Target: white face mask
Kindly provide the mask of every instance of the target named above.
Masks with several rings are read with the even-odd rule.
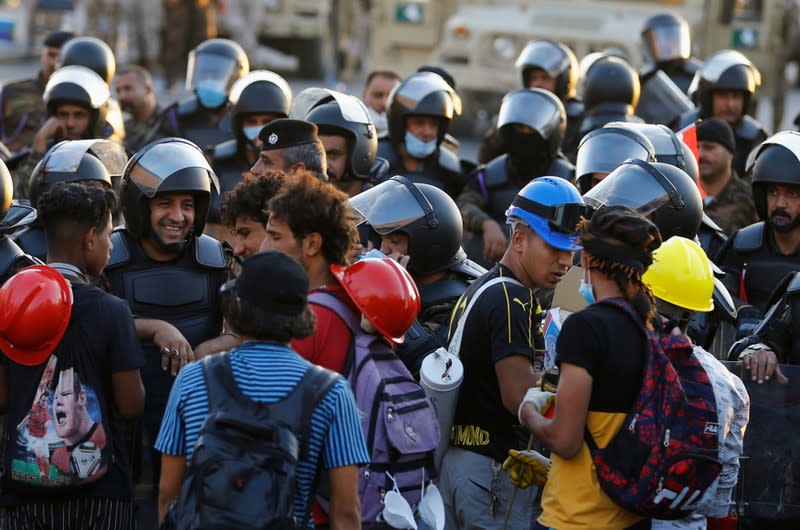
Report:
[[[243,128],[243,133],[246,138],[250,141],[255,141],[259,134],[261,130],[264,126],[262,125],[257,125],[255,126],[247,127]]]
[[[394,528],[401,529],[410,529],[417,530],[417,525],[415,521],[413,512],[407,500],[400,494],[395,485],[395,489],[385,494],[384,501],[383,518],[385,522]]]
[[[424,523],[433,530],[444,530],[445,522],[445,515],[443,501],[440,493],[436,485],[430,484],[422,497],[418,506],[418,514]]]

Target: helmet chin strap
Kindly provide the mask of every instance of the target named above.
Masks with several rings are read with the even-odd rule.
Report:
[[[177,243],[165,243],[151,226],[148,227],[150,237],[158,248],[163,252],[173,254],[179,254],[183,252],[193,237],[195,229],[193,225],[190,229],[185,240]]]

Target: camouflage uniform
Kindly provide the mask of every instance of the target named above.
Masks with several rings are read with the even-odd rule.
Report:
[[[18,165],[16,169],[12,172],[12,176],[14,187],[14,193],[13,197],[16,199],[28,199],[29,183],[30,177],[37,164],[43,159],[45,153],[34,150],[31,150]]]
[[[30,146],[34,136],[44,122],[46,115],[46,107],[42,97],[46,83],[41,73],[37,77],[13,82],[3,85],[0,100],[2,104],[2,113],[0,127],[0,140],[14,153]]]
[[[175,5],[171,5],[164,0],[164,18],[163,41],[161,50],[164,73],[169,85],[181,79],[185,75],[189,52],[202,42],[217,36],[216,12],[217,0],[179,0]]]
[[[137,122],[132,118],[125,121],[125,127],[126,135],[124,143],[126,149],[130,155],[136,152],[146,145],[152,142],[167,137],[178,136],[179,131],[172,125],[177,125],[177,121],[173,124],[174,118],[170,119],[170,111],[174,117],[175,111],[165,110],[159,106],[156,106],[155,110],[147,121],[143,122]]]
[[[740,178],[734,173],[725,188],[716,196],[706,200],[704,208],[705,213],[719,225],[728,236],[742,228],[758,221],[750,183]]]

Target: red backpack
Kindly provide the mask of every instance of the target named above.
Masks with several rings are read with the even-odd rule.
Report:
[[[632,305],[621,297],[598,302],[622,310],[635,321],[649,345],[642,385],[633,407],[621,429],[605,448],[599,449],[587,428],[585,436],[602,489],[613,501],[628,510],[649,518],[662,519],[681,519],[692,512],[719,475],[721,467],[718,457],[718,421],[713,388],[701,364],[692,354],[692,343],[684,335],[664,335],[647,331]]]

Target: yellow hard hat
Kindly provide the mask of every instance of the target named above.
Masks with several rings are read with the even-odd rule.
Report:
[[[653,263],[643,275],[643,280],[657,298],[684,309],[701,312],[713,311],[713,302],[714,278],[710,262],[701,247],[693,241],[679,236],[673,236],[661,245],[653,254]]]

